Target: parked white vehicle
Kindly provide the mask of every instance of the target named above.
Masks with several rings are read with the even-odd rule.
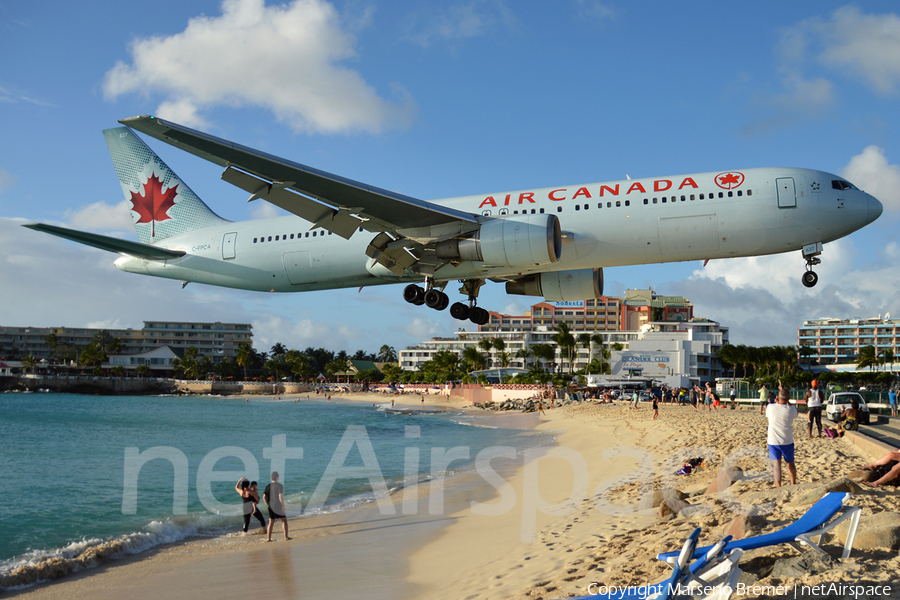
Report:
[[[855,399],[859,405],[860,416],[859,421],[860,424],[870,424],[870,414],[869,409],[863,397],[858,392],[835,392],[830,395],[825,406],[825,411],[827,418],[834,422],[839,421],[841,413],[846,409],[851,407],[851,401]]]

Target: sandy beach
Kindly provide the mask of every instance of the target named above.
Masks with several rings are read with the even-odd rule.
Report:
[[[633,412],[627,405],[587,405],[550,409],[544,415],[490,414],[491,419],[508,419],[510,426],[556,431],[556,445],[526,453],[518,468],[495,473],[490,469],[452,480],[441,497],[443,509],[434,511],[437,488],[418,486],[416,511],[402,510],[403,493],[393,496],[394,514],[386,515],[373,504],[337,514],[291,519],[291,541],[283,541],[279,526],[269,545],[260,534],[189,540],[9,594],[25,598],[104,598],[123,594],[135,598],[244,597],[261,593],[278,598],[341,598],[361,594],[368,598],[491,599],[562,598],[590,593],[592,585],[638,585],[665,580],[669,568],[655,558],[657,553],[678,549],[692,529],[702,526],[701,544],[719,541],[726,526],[739,515],[736,503],[756,511],[750,535],[774,531],[799,518],[825,491],[823,485],[844,476],[872,458],[844,439],[807,439],[804,415],[795,422],[798,484],[775,489],[765,451],[766,419],[754,409],[696,412],[689,407],[661,405],[659,420],[653,421],[647,405]],[[889,585],[900,577],[900,559],[889,538],[859,534],[851,558],[837,562],[827,572],[793,577],[771,572],[776,560],[799,555],[787,546],[762,548],[747,553],[741,563],[747,581],[759,586],[867,582]],[[861,529],[900,518],[900,497],[893,489],[872,490],[856,488],[849,504],[862,507]],[[689,516],[660,515],[658,489],[675,487],[690,505],[707,507]],[[743,468],[744,478],[722,493],[705,493],[723,465]],[[695,457],[706,458],[706,467],[685,477],[673,475],[684,460]],[[391,398],[378,394],[331,397],[333,401],[383,403]],[[444,397],[426,396],[425,408],[463,406]],[[421,408],[418,395],[396,397],[398,406]],[[840,557],[839,545],[825,543],[832,556]],[[896,592],[878,597],[900,597],[900,583]],[[770,597],[751,593],[740,597]]]

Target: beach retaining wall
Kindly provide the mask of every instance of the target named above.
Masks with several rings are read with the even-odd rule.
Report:
[[[889,451],[896,450],[896,447],[870,437],[864,434],[854,431],[846,431],[844,437],[851,443],[856,446],[862,451],[870,455],[873,459],[877,459],[883,456]]]

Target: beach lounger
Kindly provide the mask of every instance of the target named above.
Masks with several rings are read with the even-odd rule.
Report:
[[[787,544],[802,552],[802,544],[824,553],[821,547],[825,534],[845,520],[850,519],[850,527],[841,558],[849,558],[857,529],[861,510],[859,507],[846,507],[842,504],[851,494],[844,492],[832,492],[827,494],[815,504],[797,521],[776,532],[729,542],[724,549],[726,553],[735,549],[748,550],[772,545]],[[660,560],[672,563],[680,556],[675,551],[657,555]],[[694,558],[698,557],[712,547],[708,546],[695,549]],[[814,536],[819,536],[818,545],[811,540]],[[830,520],[839,512],[844,513],[836,519]]]
[[[712,600],[727,600],[733,592],[741,572],[737,567],[742,551],[735,550],[728,554],[723,551],[731,536],[712,546],[693,563],[688,565],[695,551],[701,529],[697,528],[688,538],[680,551],[671,553],[675,556],[672,575],[665,581],[652,585],[636,586],[624,591],[620,590],[607,594],[596,594],[573,599],[578,600],[673,600],[685,598]],[[697,594],[697,589],[702,587],[710,592],[706,594]]]

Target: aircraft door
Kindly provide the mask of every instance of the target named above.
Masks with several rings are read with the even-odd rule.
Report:
[[[224,234],[222,246],[223,259],[235,259],[235,245],[237,233],[234,232]]]
[[[778,205],[779,208],[796,208],[797,204],[795,183],[793,178],[788,177],[786,178],[776,178],[776,182]]]

